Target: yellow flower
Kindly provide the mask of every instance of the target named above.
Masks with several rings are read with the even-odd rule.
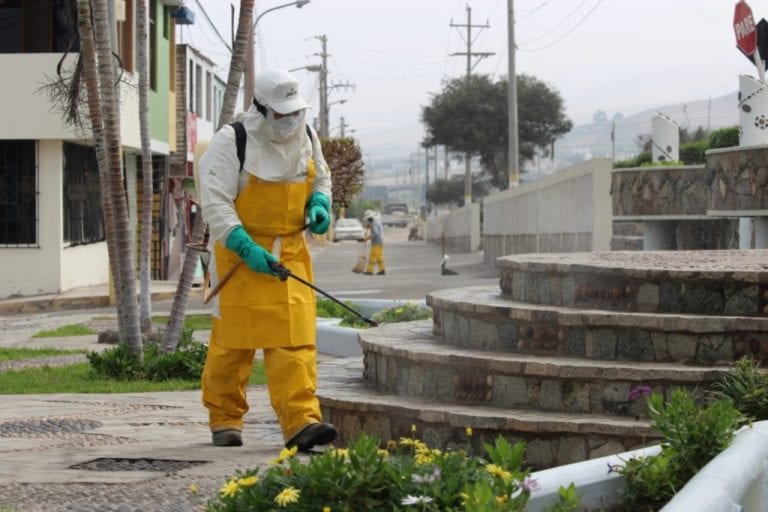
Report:
[[[331,507],[327,506],[324,506],[322,510],[322,512],[332,512],[332,511]]]
[[[496,496],[496,498],[495,498],[497,502],[498,503],[502,505],[507,503],[508,499],[506,495],[501,495],[503,496]]]
[[[397,446],[397,442],[393,440],[388,440],[386,446],[387,450],[395,450]]]
[[[301,492],[293,487],[287,487],[280,492],[275,498],[274,501],[283,508],[289,504],[298,502],[298,500]]]
[[[255,485],[258,481],[258,477],[254,476],[252,476],[248,477],[242,478],[237,481],[237,484],[242,487],[249,487]]]
[[[414,435],[416,433],[417,429],[416,425],[414,424],[412,424],[411,427],[411,431]]]
[[[402,437],[399,441],[401,445],[406,446],[411,446],[416,447],[420,445],[421,443],[420,441],[415,439]]]
[[[189,492],[192,494],[196,494],[198,491],[198,487],[194,484],[190,484],[188,488]]]
[[[495,464],[489,464],[485,466],[485,470],[492,475],[501,479],[506,482],[512,481],[512,477],[511,473],[498,466]]]
[[[466,436],[470,438],[473,436],[473,432],[472,427],[467,427],[466,430]]]
[[[275,465],[279,465],[285,460],[294,456],[297,452],[298,446],[294,446],[290,448],[283,448],[277,458],[270,461],[270,464]]]
[[[238,485],[236,481],[230,480],[218,491],[222,497],[229,497],[233,496],[238,490]]]
[[[382,458],[388,458],[390,454],[389,451],[388,451],[384,449],[378,449],[377,452]]]
[[[348,449],[344,448],[334,448],[336,449],[332,449],[332,454],[337,457],[340,458],[344,459],[348,458]]]

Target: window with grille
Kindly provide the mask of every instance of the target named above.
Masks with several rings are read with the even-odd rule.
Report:
[[[37,159],[37,146],[35,141],[28,140],[8,141],[0,141],[0,245],[7,246],[29,247],[37,245],[38,218]]]
[[[63,217],[64,223],[64,241],[72,245],[79,245],[99,242],[105,240],[105,235],[101,203],[101,197],[98,168],[94,148],[68,143],[64,143]]]

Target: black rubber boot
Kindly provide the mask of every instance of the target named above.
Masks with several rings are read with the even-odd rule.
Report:
[[[312,423],[308,425],[286,443],[287,448],[297,447],[298,451],[306,452],[310,450],[315,446],[328,444],[334,441],[338,433],[335,427],[329,423]]]
[[[233,429],[228,429],[226,430],[218,431],[212,433],[212,441],[215,446],[241,446],[243,444],[240,431]]]

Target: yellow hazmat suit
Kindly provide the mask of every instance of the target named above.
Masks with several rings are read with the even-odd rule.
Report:
[[[241,431],[248,408],[246,393],[256,349],[262,349],[270,399],[287,442],[309,425],[321,422],[319,403],[316,397],[316,301],[314,291],[296,280],[281,281],[275,276],[253,271],[246,265],[240,265],[215,298],[213,328],[202,380],[203,403],[209,409],[209,423],[212,432]],[[288,136],[280,136],[263,113],[252,109],[241,118],[248,134],[244,171],[239,173],[233,130],[227,126],[215,135],[200,165],[202,207],[214,244],[212,253],[211,276],[214,283],[242,260],[236,253],[223,246],[229,232],[238,225],[242,226],[255,243],[268,250],[295,275],[311,282],[313,277],[310,253],[304,236],[305,206],[311,193],[319,191],[330,197],[330,172],[323,158],[316,133],[306,134],[303,111],[300,116],[300,128]]]

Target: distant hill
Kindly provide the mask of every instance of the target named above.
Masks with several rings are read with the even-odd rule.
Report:
[[[651,118],[654,112],[658,111],[670,117],[682,127],[694,131],[700,126],[705,129],[715,129],[738,124],[737,92],[729,94],[708,100],[702,100],[685,103],[672,104],[642,111],[627,117],[618,112],[610,116],[603,112],[595,112],[592,124],[575,126],[573,130],[557,141],[555,147],[555,169],[566,167],[582,160],[597,157],[610,157],[612,152],[611,137],[611,125],[615,122],[615,158],[619,160],[628,158],[639,153],[638,136],[651,134]]]

